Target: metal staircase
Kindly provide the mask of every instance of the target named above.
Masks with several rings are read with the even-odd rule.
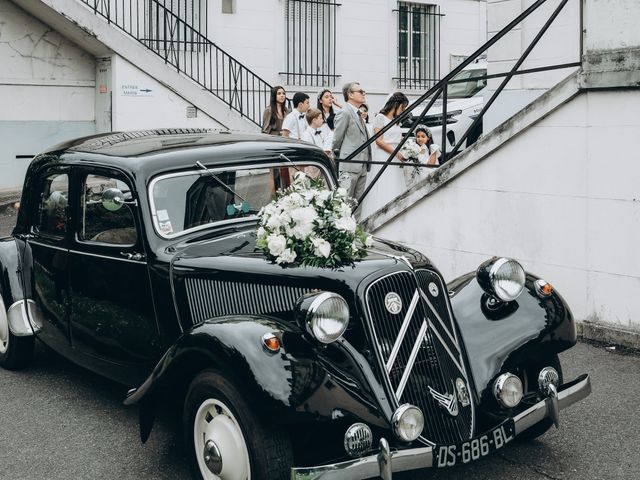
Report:
[[[138,41],[174,68],[225,103],[232,109],[256,125],[260,127],[262,111],[269,102],[271,85],[236,59],[207,38],[206,33],[201,33],[201,29],[206,29],[206,21],[200,21],[201,12],[194,11],[194,3],[183,0],[79,0],[93,12]]]

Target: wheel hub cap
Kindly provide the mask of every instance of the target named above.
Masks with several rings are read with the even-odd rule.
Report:
[[[207,467],[214,475],[218,475],[221,473],[223,464],[221,455],[220,451],[218,447],[213,440],[208,440],[205,444],[203,455],[204,455],[204,461]]]

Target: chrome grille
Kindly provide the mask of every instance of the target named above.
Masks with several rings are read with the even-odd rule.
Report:
[[[192,278],[187,278],[185,283],[187,295],[193,325],[210,318],[228,315],[270,314],[275,315],[293,310],[296,302],[302,295],[311,291],[307,289],[274,285]]]
[[[369,286],[366,293],[366,304],[374,338],[374,344],[378,346],[382,367],[387,375],[390,389],[398,405],[410,403],[419,407],[425,415],[425,427],[423,438],[428,441],[441,444],[462,442],[472,436],[474,419],[473,404],[464,407],[460,404],[456,391],[455,379],[462,378],[469,391],[470,386],[446,298],[447,291],[440,277],[433,271],[419,270],[415,272],[398,272],[378,279]],[[403,307],[395,314],[387,309],[384,299],[393,292],[399,296]],[[437,399],[454,394],[458,407],[455,415],[451,414]],[[429,293],[429,285],[432,281],[437,287],[437,292],[433,287]]]

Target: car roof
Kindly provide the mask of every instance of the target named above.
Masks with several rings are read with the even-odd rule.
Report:
[[[332,168],[329,158],[319,148],[301,141],[271,135],[204,129],[158,129],[154,130],[115,132],[85,137],[65,142],[50,148],[33,162],[39,167],[51,160],[51,155],[64,159],[66,163],[89,163],[117,167],[128,171],[142,174],[146,177],[165,171],[193,167],[196,161],[209,165],[229,163],[246,163],[264,161],[271,161],[283,154],[292,159],[299,160],[303,158],[321,162]]]

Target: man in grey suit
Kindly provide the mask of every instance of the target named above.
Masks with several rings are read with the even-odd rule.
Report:
[[[365,124],[357,109],[365,102],[365,92],[358,82],[350,82],[343,86],[343,95],[346,103],[343,109],[336,114],[334,136],[332,148],[334,152],[338,151],[338,158],[345,158],[365,142],[369,137]],[[340,163],[339,181],[341,186],[345,188],[350,196],[357,199],[364,192],[367,174],[370,169],[370,164],[350,163]],[[371,147],[369,146],[352,159],[362,161],[371,162]],[[360,210],[356,214],[357,218]]]

